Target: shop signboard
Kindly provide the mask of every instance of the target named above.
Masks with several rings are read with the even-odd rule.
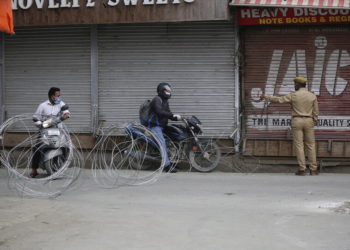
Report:
[[[350,9],[335,9],[313,8],[286,8],[282,7],[278,8],[254,8],[239,8],[237,14],[238,21],[239,25],[300,25],[329,24],[350,23]]]
[[[49,25],[94,24],[123,23],[163,22],[190,21],[229,20],[228,5],[228,0],[12,0],[12,5],[14,13],[15,26],[33,26],[38,25],[42,26]]]

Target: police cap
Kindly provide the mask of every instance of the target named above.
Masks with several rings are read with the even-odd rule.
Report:
[[[304,84],[306,84],[307,83],[307,79],[303,77],[295,77],[294,80],[295,83]]]

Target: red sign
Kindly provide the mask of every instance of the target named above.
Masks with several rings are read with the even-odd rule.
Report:
[[[286,25],[290,24],[292,25],[299,24],[329,24],[350,23],[350,9],[338,9],[296,8],[240,8],[238,11],[238,21],[239,25]]]

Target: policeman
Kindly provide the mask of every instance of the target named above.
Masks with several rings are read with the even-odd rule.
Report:
[[[313,93],[309,92],[306,88],[307,79],[303,77],[296,77],[294,80],[295,92],[292,92],[287,95],[279,97],[264,95],[264,94],[259,97],[273,103],[289,103],[292,108],[292,121],[293,143],[295,150],[299,167],[298,171],[294,174],[303,176],[307,174],[305,172],[306,168],[304,148],[306,152],[310,166],[310,175],[318,175],[317,167],[315,143],[314,126],[316,123],[319,112],[317,98]]]

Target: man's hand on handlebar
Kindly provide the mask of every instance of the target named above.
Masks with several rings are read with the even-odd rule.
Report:
[[[70,114],[68,113],[67,113],[63,115],[62,120],[66,120],[66,119],[70,118]]]
[[[183,120],[182,119],[181,115],[177,114],[172,115],[174,116],[174,119],[175,117],[177,121]]]

